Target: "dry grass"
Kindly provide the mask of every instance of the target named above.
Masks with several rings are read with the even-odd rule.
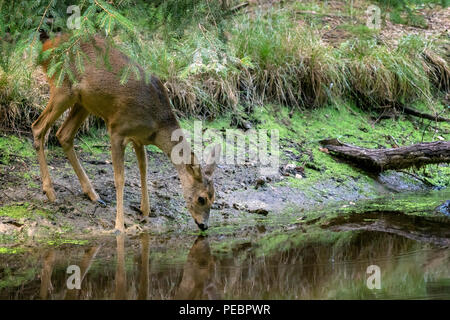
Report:
[[[318,107],[334,100],[354,99],[364,108],[408,103],[419,100],[431,107],[435,98],[449,91],[450,69],[448,54],[448,41],[412,35],[402,36],[393,43],[386,42],[375,33],[358,37],[356,33],[352,38],[340,43],[328,43],[316,27],[299,22],[289,8],[260,11],[252,9],[251,14],[240,15],[225,23],[225,41],[219,41],[219,29],[195,26],[185,32],[182,38],[168,41],[161,36],[144,39],[147,49],[140,61],[144,68],[157,75],[164,81],[177,114],[182,117],[189,116],[210,118],[231,112],[237,112],[247,105],[259,105],[269,102],[287,105],[297,109]],[[21,64],[22,57],[12,57],[16,67],[6,74],[0,70],[0,126],[4,128],[29,130],[29,126],[48,101],[48,88],[40,70],[29,74],[30,67]],[[85,126],[85,131],[98,120],[91,119]],[[347,28],[352,32],[364,32],[364,28]]]

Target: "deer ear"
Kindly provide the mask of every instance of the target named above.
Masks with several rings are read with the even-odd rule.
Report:
[[[203,176],[202,174],[200,165],[190,164],[186,166],[186,168],[190,175],[196,180],[200,182],[204,181],[203,180]]]
[[[203,179],[201,168],[199,164],[194,164],[189,167],[192,169],[192,173],[194,178],[195,179],[201,182]]]
[[[206,162],[206,166],[205,167],[204,172],[207,177],[211,177],[213,174],[216,168],[220,158],[221,150],[221,146],[222,145],[218,144],[213,147],[213,148],[210,153]]]
[[[203,181],[203,177],[200,165],[194,153],[191,153],[191,162],[187,167],[194,179],[200,181],[200,182]]]

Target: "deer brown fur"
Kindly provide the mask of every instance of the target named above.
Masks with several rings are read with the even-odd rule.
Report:
[[[149,82],[144,81],[144,71],[137,65],[140,75],[139,80],[133,74],[123,86],[120,82],[120,71],[130,63],[129,59],[117,49],[113,48],[106,50],[106,41],[98,36],[89,41],[80,44],[81,50],[90,58],[84,61],[84,72],[80,74],[72,67],[72,71],[78,80],[75,84],[66,78],[61,85],[57,87],[54,76],[48,79],[50,86],[50,98],[46,108],[32,125],[34,140],[34,146],[37,151],[44,192],[50,201],[56,201],[56,194],[53,188],[44,152],[46,134],[52,125],[66,110],[70,109],[69,115],[57,132],[57,137],[79,180],[83,191],[91,200],[103,203],[83,169],[74,150],[73,143],[76,132],[90,113],[102,118],[105,122],[110,136],[113,168],[116,191],[117,211],[115,227],[119,231],[124,231],[123,195],[124,191],[124,153],[127,143],[132,142],[137,158],[141,176],[141,210],[144,217],[148,217],[150,210],[146,176],[147,160],[144,145],[154,144],[170,157],[174,146],[180,142],[171,140],[172,132],[181,128],[171,108],[166,88],[157,77],[152,75]],[[188,145],[190,163],[174,163],[180,178],[184,197],[189,211],[197,224],[202,230],[207,228],[210,208],[215,197],[212,175],[221,149],[214,148],[203,171]],[[56,47],[67,38],[63,35],[45,41],[41,50],[45,51]],[[108,55],[110,69],[99,63],[101,54]],[[45,72],[48,67],[48,60],[41,63]],[[185,136],[180,138],[185,142]]]

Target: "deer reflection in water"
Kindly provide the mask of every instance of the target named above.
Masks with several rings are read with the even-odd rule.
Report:
[[[205,237],[199,236],[195,241],[189,252],[186,262],[183,269],[183,274],[177,289],[174,290],[175,294],[174,299],[218,299],[221,297],[213,280],[215,268],[214,258],[211,254],[208,239]],[[114,298],[118,300],[132,299],[145,300],[149,298],[149,293],[150,261],[149,257],[150,245],[150,235],[145,233],[140,235],[140,256],[138,262],[137,296],[132,294],[127,282],[126,256],[125,243],[126,238],[124,234],[116,235],[116,264],[114,280]],[[93,246],[84,252],[80,265],[80,279],[81,289],[68,289],[66,286],[61,297],[68,300],[81,299],[85,298],[82,292],[85,287],[84,281],[95,258],[100,250],[101,246]],[[53,294],[52,276],[53,270],[57,260],[55,250],[51,249],[44,254],[40,288],[40,298],[45,299],[52,298]]]
[[[184,267],[183,276],[174,299],[186,300],[203,299],[221,299],[213,279],[214,271],[215,267],[214,258],[211,253],[208,241],[206,237],[199,236],[194,243],[189,253],[186,263]]]

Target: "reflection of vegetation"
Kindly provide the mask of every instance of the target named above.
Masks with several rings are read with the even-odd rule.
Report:
[[[312,229],[305,233],[296,231],[280,234],[268,235],[254,244],[255,249],[250,251],[244,250],[229,256],[238,263],[234,270],[239,275],[233,275],[233,279],[241,279],[233,286],[227,285],[226,297],[231,298],[238,296],[242,298],[321,299],[357,299],[427,297],[426,285],[428,281],[450,277],[450,271],[445,260],[450,258],[448,250],[429,251],[431,247],[394,235],[372,232],[346,232],[332,233],[322,230],[311,234]],[[366,269],[371,263],[381,267],[382,290],[369,290],[366,285],[367,276]],[[430,261],[434,259],[433,255],[441,256],[444,260],[439,264],[428,267]],[[266,289],[269,283],[270,294]],[[247,288],[251,285],[252,289]]]
[[[7,268],[2,271],[0,279],[0,289],[18,287],[33,279],[34,279],[37,273],[37,268],[31,268],[17,272],[17,273],[8,268]]]
[[[190,292],[189,287],[199,280],[214,293],[229,299],[372,299],[446,297],[446,279],[450,279],[450,251],[387,233],[362,231],[332,232],[321,228],[316,224],[305,224],[293,230],[277,231],[259,236],[252,234],[241,237],[229,236],[209,239],[211,250],[206,247],[194,255],[191,247],[195,237],[187,239],[176,238],[164,240],[152,238],[149,248],[149,299],[170,299],[180,290],[180,278],[184,278],[183,290]],[[105,243],[92,263],[88,276],[83,281],[80,297],[102,299],[114,293],[114,281],[116,274],[116,248]],[[78,264],[90,249],[84,246],[69,246],[56,252],[57,263],[53,270],[52,281],[54,289],[51,295],[59,298],[65,289],[67,262]],[[39,271],[29,269],[30,261],[23,255],[18,255],[14,264],[24,264],[22,269],[3,269],[0,263],[0,288],[14,288],[22,284],[22,292],[36,292],[36,281],[29,282]],[[138,293],[138,284],[141,278],[142,254],[135,240],[129,239],[125,248],[125,269],[127,281],[126,293],[128,298],[135,298]],[[381,268],[381,290],[369,290],[366,285],[367,275],[366,268],[373,264]],[[203,273],[193,272],[201,266],[209,278],[195,276]],[[0,292],[0,297],[5,297],[9,289]]]

